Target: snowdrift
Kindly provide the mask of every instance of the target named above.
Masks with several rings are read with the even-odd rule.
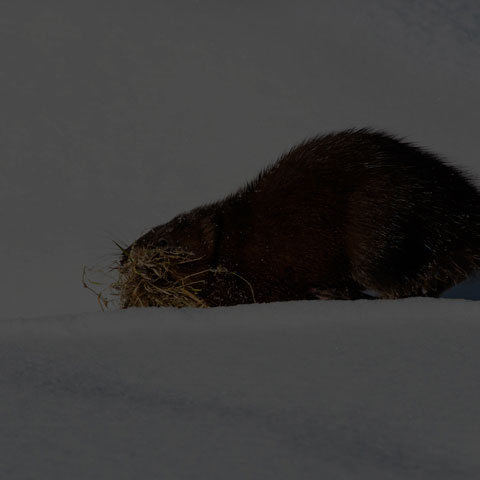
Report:
[[[108,479],[155,478],[160,479],[467,479],[480,478],[480,302],[439,299],[410,299],[401,301],[297,302],[210,309],[134,309],[126,311],[0,321],[1,395],[0,477],[12,480],[30,478]]]

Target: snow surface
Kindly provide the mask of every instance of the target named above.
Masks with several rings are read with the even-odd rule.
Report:
[[[70,2],[22,0],[3,4],[0,17],[0,215],[2,230],[0,241],[0,357],[0,479],[100,478],[223,479],[480,479],[479,302],[452,299],[480,299],[480,281],[473,279],[446,293],[450,300],[412,299],[402,301],[304,302],[202,310],[158,309],[99,314],[95,297],[81,287],[82,267],[109,264],[117,252],[111,240],[127,242],[182,211],[229,194],[302,138],[337,129],[367,126],[384,129],[432,149],[480,180],[480,112],[480,6],[478,0],[321,0],[236,2],[119,0]]]
[[[0,321],[0,366],[1,396],[0,477],[13,480],[30,478],[109,479],[153,478],[170,479],[382,479],[480,479],[480,303],[462,300],[407,299],[398,301],[292,302],[202,310],[140,309],[117,312]]]

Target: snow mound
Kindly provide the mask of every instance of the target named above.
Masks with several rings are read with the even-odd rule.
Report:
[[[210,309],[132,309],[126,311],[0,321],[1,397],[0,477],[11,480],[28,478],[203,479],[463,479],[480,478],[480,350],[480,302],[439,299],[410,299],[397,301],[298,302]]]

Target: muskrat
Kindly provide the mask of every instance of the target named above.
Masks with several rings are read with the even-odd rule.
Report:
[[[373,291],[381,299],[393,299],[414,296],[439,296],[442,292],[480,269],[480,193],[467,176],[432,153],[383,132],[366,129],[354,129],[311,138],[294,147],[237,192],[219,201],[196,208],[152,229],[123,251],[122,265],[132,249],[157,247],[190,252],[196,259],[178,268],[184,276],[200,271],[204,282],[200,296],[208,306],[309,299],[348,299],[371,298],[364,292]],[[217,275],[218,271],[230,271],[236,275]]]

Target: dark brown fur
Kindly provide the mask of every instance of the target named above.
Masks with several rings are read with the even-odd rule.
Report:
[[[180,215],[164,225],[154,228],[131,246],[154,246],[167,243],[169,247],[180,247],[203,258],[194,264],[196,271],[223,267],[240,275],[220,276],[210,272],[202,296],[211,305],[228,305],[253,302],[251,284],[256,301],[263,302],[317,298],[353,299],[366,297],[364,290],[375,290],[381,298],[399,298],[413,296],[437,296],[446,289],[463,280],[480,267],[480,194],[470,181],[454,167],[447,165],[433,154],[380,132],[363,129],[345,131],[308,140],[292,149],[245,187],[224,199]]]

